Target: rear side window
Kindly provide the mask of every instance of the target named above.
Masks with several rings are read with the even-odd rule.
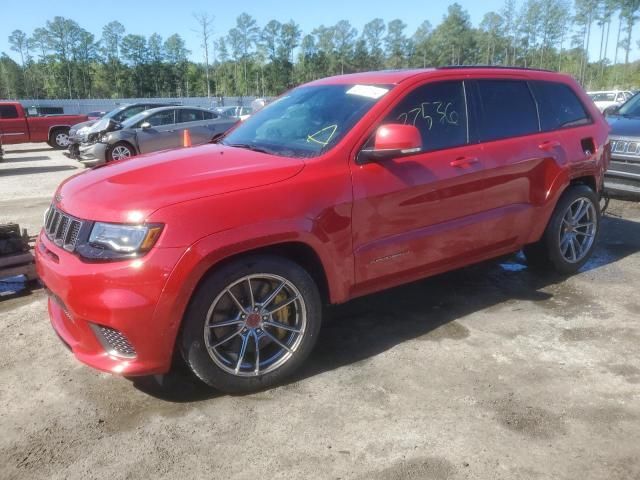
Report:
[[[423,151],[429,151],[449,148],[466,144],[468,140],[466,107],[464,87],[462,81],[453,81],[427,84],[417,88],[411,92],[396,106],[385,120],[385,124],[395,123],[415,125],[421,133],[423,145]]]
[[[181,109],[177,111],[178,115],[177,123],[182,123],[199,121],[203,120],[203,112],[198,110]]]
[[[568,86],[562,83],[539,81],[534,81],[530,83],[536,97],[539,109],[541,128],[544,132],[563,128],[588,124],[591,122],[590,118],[581,102],[573,90]]]
[[[478,131],[481,141],[489,141],[535,133],[539,131],[538,116],[535,103],[528,86],[525,81],[505,80],[478,80],[477,85],[480,98],[479,103],[481,119],[478,123]]]
[[[0,105],[0,119],[7,119],[18,118],[18,115],[16,107],[12,105]]]

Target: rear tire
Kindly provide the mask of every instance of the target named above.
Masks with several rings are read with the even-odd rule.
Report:
[[[592,254],[599,231],[601,218],[598,196],[592,189],[585,185],[575,185],[569,187],[562,195],[559,200],[543,235],[540,241],[524,247],[523,251],[529,263],[533,267],[547,270],[552,269],[562,274],[572,274],[577,272],[589,259]]]
[[[53,129],[50,133],[48,143],[52,148],[57,149],[67,149],[70,143],[69,140],[69,128],[65,128],[64,127]]]
[[[185,315],[178,344],[185,362],[197,377],[212,387],[227,393],[247,393],[273,386],[292,374],[303,364],[315,345],[321,324],[321,301],[317,286],[307,271],[292,261],[277,256],[259,255],[245,257],[218,268],[202,282],[194,295]]]

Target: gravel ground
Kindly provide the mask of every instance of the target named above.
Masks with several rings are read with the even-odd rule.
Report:
[[[640,234],[640,204],[613,200],[595,255],[579,275],[564,279],[530,272],[520,255],[478,265],[331,308],[317,348],[304,370],[286,386],[247,396],[221,396],[179,373],[167,379],[143,378],[134,381],[99,373],[79,364],[61,344],[48,323],[44,294],[39,290],[0,303],[0,479],[184,478],[423,479],[640,479]],[[75,171],[76,163],[41,145],[9,147],[6,160],[0,164],[0,220],[16,220],[35,233],[56,184]]]

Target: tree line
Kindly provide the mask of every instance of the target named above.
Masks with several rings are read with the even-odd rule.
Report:
[[[425,19],[413,33],[400,18],[386,22],[380,18],[371,19],[359,32],[347,19],[330,26],[321,25],[306,34],[294,20],[284,23],[272,20],[262,26],[249,14],[243,12],[226,35],[214,36],[215,18],[207,13],[194,14],[190,22],[200,36],[201,61],[193,62],[183,39],[177,32],[164,39],[158,32],[148,36],[125,32],[123,24],[114,21],[105,25],[99,38],[70,18],[56,17],[29,34],[17,29],[9,35],[9,46],[16,53],[17,63],[4,52],[0,57],[0,98],[98,98],[198,96],[270,96],[278,94],[294,85],[331,75],[370,70],[471,64],[504,65],[547,69],[570,73],[589,89],[640,86],[640,62],[630,62],[633,41],[633,34],[640,10],[640,0],[506,0],[502,9],[486,13],[478,25],[473,25],[467,12],[457,2],[451,5],[440,23],[435,26]],[[613,50],[613,59],[606,54]],[[598,56],[588,54],[598,50]]]

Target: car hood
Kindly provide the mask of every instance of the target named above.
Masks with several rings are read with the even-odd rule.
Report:
[[[636,137],[640,137],[640,118],[633,117],[611,116],[606,118],[611,127],[610,136]]]
[[[98,120],[89,120],[84,122],[83,122],[73,125],[70,130],[70,133],[74,133],[81,129],[81,128],[90,127],[94,125]]]
[[[305,166],[301,159],[275,156],[242,149],[213,144],[156,153],[112,163],[86,171],[70,178],[61,184],[56,195],[59,208],[73,216],[83,219],[112,222],[137,223],[145,219],[157,209],[182,202],[280,182],[297,175]]]

